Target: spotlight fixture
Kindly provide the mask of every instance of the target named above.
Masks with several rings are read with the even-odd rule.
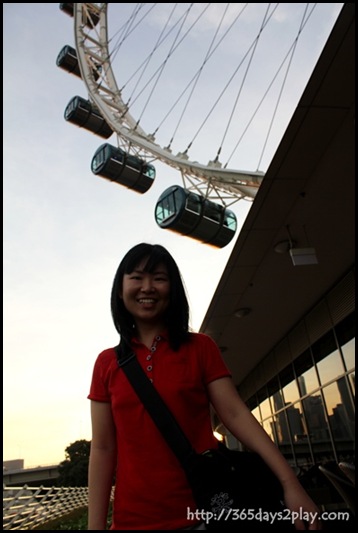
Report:
[[[291,248],[291,247],[296,245],[296,242],[287,240],[285,240],[278,242],[274,247],[274,251],[277,253],[281,254],[288,253]]]
[[[311,247],[301,248],[296,248],[296,242],[292,238],[289,230],[289,226],[287,224],[286,228],[288,235],[289,239],[278,242],[274,247],[274,251],[281,254],[289,252],[293,265],[294,266],[317,264],[318,262],[316,254],[315,248]],[[308,238],[306,234],[306,239],[308,242]]]
[[[249,308],[241,308],[237,310],[236,310],[234,314],[234,316],[238,318],[242,318],[248,315],[251,311],[251,309]]]
[[[314,248],[291,248],[289,251],[294,266],[307,265],[314,264],[318,264],[318,262]]]

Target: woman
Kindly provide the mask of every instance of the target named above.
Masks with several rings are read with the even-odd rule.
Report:
[[[206,529],[187,515],[187,510],[196,508],[184,471],[137,396],[118,363],[117,357],[124,357],[130,352],[134,352],[144,370],[178,421],[198,453],[219,446],[211,428],[210,403],[231,433],[247,447],[259,454],[273,471],[281,482],[287,507],[292,511],[318,513],[318,508],[306,493],[283,456],[240,398],[217,346],[211,338],[203,334],[189,332],[189,307],[179,270],[171,254],[162,246],[143,243],[135,246],[126,254],[119,266],[114,279],[111,296],[111,308],[114,324],[120,336],[119,351],[109,348],[100,353],[95,363],[89,397],[91,404],[92,436],[89,471],[89,530],[105,530],[112,484],[115,477],[115,491],[111,530],[143,530]],[[315,520],[307,527],[311,530],[321,529],[319,521]],[[297,519],[295,523],[296,529],[306,529],[305,523]]]

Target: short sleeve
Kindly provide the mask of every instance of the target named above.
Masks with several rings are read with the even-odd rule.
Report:
[[[109,384],[111,376],[116,367],[116,361],[115,352],[113,348],[104,351],[99,354],[95,362],[93,370],[89,395],[86,397],[91,400],[106,402],[110,402]]]
[[[206,384],[223,377],[231,377],[232,375],[223,359],[220,351],[217,345],[213,339],[207,335],[199,333],[201,334],[197,334],[197,342],[199,342],[200,348],[198,351],[200,359],[201,367],[203,370],[203,379]]]

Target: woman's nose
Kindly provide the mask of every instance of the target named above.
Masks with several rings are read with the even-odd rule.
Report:
[[[144,276],[142,280],[141,290],[144,292],[151,292],[153,289],[153,285],[152,278],[149,276]]]

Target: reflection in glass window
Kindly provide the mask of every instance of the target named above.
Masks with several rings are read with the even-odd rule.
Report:
[[[342,378],[323,389],[324,398],[326,403],[329,420],[331,428],[335,441],[342,440],[354,440],[355,430],[354,410],[353,408],[347,383],[345,378]]]
[[[259,407],[257,407],[252,411],[251,411],[253,415],[257,420],[259,422],[261,422],[260,412]]]
[[[305,373],[298,377],[298,382],[300,390],[301,396],[305,396],[305,395],[310,393],[315,390],[319,387],[319,384],[317,374],[315,367],[312,367],[312,368],[305,372]]]
[[[263,420],[262,425],[269,435],[280,447],[286,458],[298,465],[308,465],[315,461],[343,460],[346,456],[353,456],[355,447],[355,410],[354,406],[355,386],[355,324],[353,313],[328,332],[272,379],[251,398],[253,414],[259,421]]]
[[[355,369],[355,327],[356,329],[355,313],[351,313],[350,315],[345,318],[342,322],[335,326],[335,329],[338,342],[342,349],[343,356],[347,370]]]
[[[308,348],[301,356],[294,361],[294,366],[296,373],[301,396],[305,396],[318,388],[319,384],[315,367],[313,365],[313,361],[311,353]]]
[[[307,432],[304,426],[302,413],[302,409],[299,401],[297,403],[288,407],[286,411],[289,425],[291,432],[292,437],[294,442],[297,442],[307,437]]]
[[[355,372],[353,372],[348,375],[349,381],[351,385],[354,396],[355,396]]]
[[[320,380],[322,385],[334,379],[343,374],[344,370],[342,361],[341,356],[339,350],[336,350],[329,355],[329,356],[317,363],[318,372]]]
[[[263,420],[270,416],[271,415],[271,411],[270,404],[268,398],[265,399],[260,405],[261,415]]]
[[[271,416],[270,418],[266,420],[263,424],[263,426],[265,430],[273,441],[276,442],[275,435],[274,437],[273,420]]]
[[[277,377],[274,377],[267,385],[267,389],[271,404],[272,412],[274,413],[280,410],[284,407],[284,402],[281,391],[279,381]]]
[[[346,368],[348,370],[355,368],[355,338],[351,339],[351,340],[341,347]]]
[[[274,426],[276,438],[276,442],[282,452],[291,465],[296,462],[293,453],[292,443],[291,440],[285,411],[282,411],[274,417]]]
[[[312,464],[312,456],[309,441],[309,435],[304,416],[301,402],[297,402],[293,405],[289,407],[288,420],[293,442],[293,443],[297,464],[303,465]]]
[[[308,428],[307,427],[313,450],[320,453],[324,452],[328,457],[333,456],[333,451],[327,421],[326,419],[323,401],[321,394],[318,393],[303,400],[302,401]]]
[[[297,385],[296,380],[295,380],[283,387],[283,394],[284,400],[286,405],[290,403],[293,403],[299,399],[299,391]]]
[[[273,412],[276,412],[280,410],[284,407],[284,402],[281,391],[280,390],[271,396],[271,401]]]
[[[281,412],[275,415],[274,420],[277,437],[278,444],[286,444],[290,443],[289,433],[289,429],[287,423],[286,414],[285,416],[285,411],[281,411]]]
[[[288,365],[285,369],[280,372],[279,377],[282,389],[284,401],[286,405],[294,402],[299,399],[299,393],[296,381],[294,372],[293,365]]]

